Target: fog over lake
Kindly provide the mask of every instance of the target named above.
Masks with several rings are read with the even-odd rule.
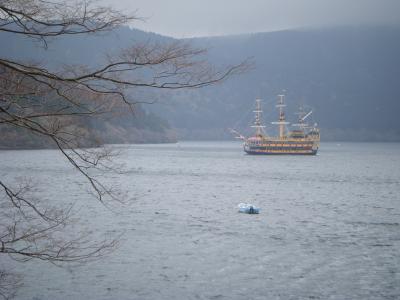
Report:
[[[133,2],[128,0],[104,0],[103,2],[125,10],[136,11],[138,16],[144,17],[144,21],[139,20],[131,23],[132,27],[178,38],[188,37],[226,35],[283,30],[301,28],[319,28],[339,26],[355,26],[400,25],[400,19],[398,15],[400,4],[397,0],[354,0],[350,1],[340,0],[330,0],[326,1],[312,0],[283,1],[279,0],[252,0],[245,3],[239,0],[215,0],[193,1],[173,0],[168,1],[158,0],[141,0]]]

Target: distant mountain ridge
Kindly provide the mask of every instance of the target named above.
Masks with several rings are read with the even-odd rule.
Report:
[[[265,120],[270,121],[276,119],[275,96],[286,89],[288,109],[287,114],[288,118],[294,120],[293,113],[301,103],[314,110],[314,120],[322,127],[321,140],[380,141],[400,141],[400,119],[398,115],[400,111],[400,27],[382,27],[346,27],[315,30],[293,30],[232,36],[185,39],[196,47],[209,49],[207,58],[216,65],[226,65],[238,63],[249,57],[253,58],[255,68],[245,74],[231,78],[224,83],[202,89],[184,90],[164,93],[150,92],[143,96],[148,100],[157,102],[152,105],[147,105],[143,108],[166,120],[182,139],[231,139],[226,128],[233,127],[245,131],[252,117],[248,112],[252,109],[256,96],[264,99]],[[26,46],[26,42],[1,34],[2,43],[0,54],[23,58],[32,57],[39,61],[53,61],[54,65],[65,63],[79,64],[84,63],[91,65],[102,61],[106,52],[118,51],[132,43],[154,42],[161,43],[172,41],[175,39],[128,28],[120,28],[115,33],[85,38],[74,36],[51,43],[48,51],[42,52]]]
[[[176,98],[176,105],[170,109],[162,108],[163,116],[171,121],[172,126],[180,128],[185,138],[207,137],[220,138],[229,138],[226,128],[235,126],[253,106],[256,97],[261,97],[264,101],[265,120],[272,121],[278,117],[275,107],[276,95],[286,90],[288,108],[287,117],[294,121],[294,111],[301,105],[305,105],[314,110],[314,119],[322,128],[322,140],[375,141],[400,141],[400,55],[400,27],[341,27],[317,30],[294,30],[223,37],[197,38],[190,40],[197,46],[209,48],[209,57],[211,61],[219,63],[233,63],[252,56],[256,68],[246,74],[229,80],[222,85],[195,91],[181,91]],[[238,130],[246,130],[248,123],[239,124]],[[252,121],[251,113],[246,120]]]

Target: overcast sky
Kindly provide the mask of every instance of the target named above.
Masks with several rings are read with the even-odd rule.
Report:
[[[305,27],[321,27],[341,25],[380,24],[400,24],[400,0],[103,0],[117,8],[129,11],[137,11],[137,15],[145,17],[147,21],[134,23],[134,27],[141,29],[179,38],[184,37],[237,34],[253,32],[273,31],[283,29]]]

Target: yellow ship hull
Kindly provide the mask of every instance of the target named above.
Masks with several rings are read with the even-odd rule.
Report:
[[[289,154],[290,155],[316,155],[319,147],[319,140],[301,139],[302,140],[294,139],[290,140],[282,139],[269,140],[257,138],[250,138],[245,141],[244,146],[244,151],[249,154],[279,155]]]

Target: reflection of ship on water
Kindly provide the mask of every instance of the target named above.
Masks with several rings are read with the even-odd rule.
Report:
[[[304,121],[310,116],[312,111],[305,113],[302,109],[298,114],[298,122],[292,125],[295,129],[287,132],[287,127],[290,123],[286,121],[284,110],[285,105],[284,100],[284,95],[278,95],[278,102],[276,106],[279,111],[279,120],[271,123],[279,126],[279,136],[276,137],[268,136],[265,131],[265,127],[261,121],[261,116],[262,112],[261,107],[261,99],[256,99],[255,119],[252,126],[256,131],[254,136],[249,137],[245,137],[234,130],[230,130],[244,141],[244,151],[249,154],[263,154],[267,155],[276,154],[313,155],[317,153],[320,141],[320,133],[316,124],[310,126]]]

